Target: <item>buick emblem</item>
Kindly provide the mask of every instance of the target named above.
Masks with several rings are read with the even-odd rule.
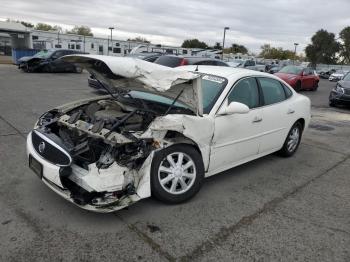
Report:
[[[41,142],[38,147],[39,152],[42,153],[44,152],[46,144],[44,143],[46,142]]]

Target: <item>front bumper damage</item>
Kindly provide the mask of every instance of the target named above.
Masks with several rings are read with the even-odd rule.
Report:
[[[132,170],[114,163],[108,169],[99,169],[93,164],[86,170],[74,164],[74,163],[69,166],[59,166],[52,163],[42,157],[33,146],[32,135],[33,130],[27,137],[27,156],[33,158],[42,165],[41,180],[50,188],[65,199],[86,210],[104,213],[116,211],[121,209],[151,195],[150,184],[150,171],[151,161],[154,152],[151,153],[138,170]],[[127,186],[132,179],[136,188]],[[86,198],[92,200],[87,203]],[[66,179],[69,172],[69,181]]]

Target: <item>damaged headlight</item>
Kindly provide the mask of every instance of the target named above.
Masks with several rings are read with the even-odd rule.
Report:
[[[340,94],[344,94],[344,89],[340,86],[342,85],[338,84],[337,85],[334,90],[338,93]]]
[[[47,112],[46,112],[40,116],[34,126],[34,129],[38,128],[44,125],[51,123],[52,121],[57,115],[59,113],[58,110],[54,109]]]

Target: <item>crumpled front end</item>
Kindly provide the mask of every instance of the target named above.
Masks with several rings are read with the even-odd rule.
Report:
[[[30,166],[49,187],[65,198],[85,209],[103,212],[108,212],[120,209],[150,195],[149,181],[144,181],[143,177],[149,177],[151,159],[154,151],[160,146],[150,137],[140,138],[138,134],[143,133],[153,119],[152,115],[145,115],[140,111],[125,112],[111,99],[101,99],[84,102],[72,110],[52,110],[43,115],[39,120],[34,130],[27,137],[27,150]]]
[[[49,111],[40,117],[33,131],[27,137],[27,152],[30,166],[38,175],[48,187],[69,201],[85,209],[98,212],[111,212],[125,207],[141,199],[151,197],[150,173],[153,156],[159,150],[177,143],[185,143],[194,145],[202,154],[204,165],[207,169],[209,161],[209,146],[213,131],[213,122],[209,120],[207,116],[200,117],[192,114],[180,114],[177,110],[188,110],[178,108],[166,115],[152,113],[152,104],[148,104],[149,110],[136,109],[121,103],[108,96],[78,101]],[[198,129],[203,131],[198,133]]]

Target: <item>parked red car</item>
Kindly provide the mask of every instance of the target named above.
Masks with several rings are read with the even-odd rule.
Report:
[[[309,90],[316,91],[318,87],[319,80],[319,76],[317,75],[313,69],[305,67],[297,66],[285,66],[278,72],[274,74],[280,78],[285,81],[297,91],[304,90]]]

